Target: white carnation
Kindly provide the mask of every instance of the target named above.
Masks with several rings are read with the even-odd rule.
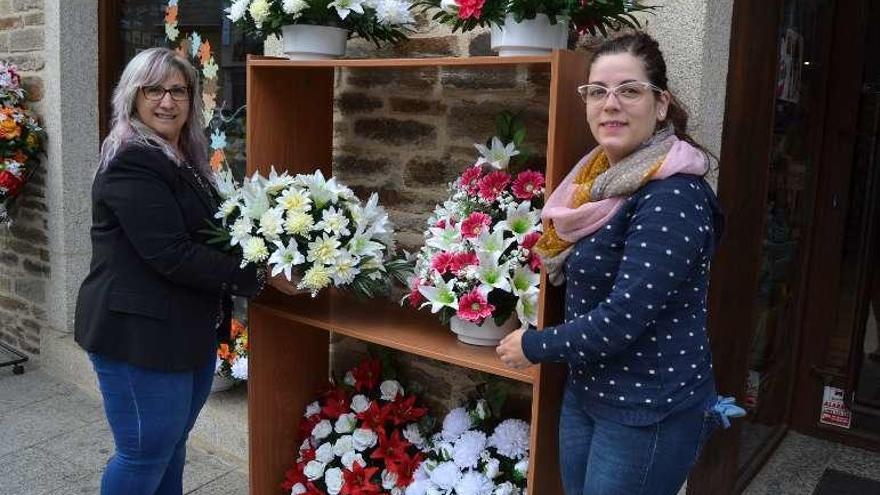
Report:
[[[341,490],[343,483],[343,474],[341,469],[334,467],[326,471],[325,478],[325,483],[327,487],[327,491],[329,495],[337,495]]]
[[[226,10],[227,16],[232,22],[236,22],[240,20],[244,15],[247,10],[251,0],[235,0]]]
[[[430,474],[430,480],[442,490],[449,491],[456,487],[462,476],[460,469],[452,462],[445,462],[438,465]]]
[[[315,460],[307,462],[304,472],[305,475],[308,479],[313,481],[323,476],[324,470],[326,466],[322,462]]]
[[[325,442],[318,447],[315,452],[315,459],[325,464],[329,463],[334,460],[334,455],[333,448],[330,442]]]
[[[427,491],[431,484],[429,480],[416,480],[406,487],[405,495],[427,495]]]
[[[338,440],[334,443],[333,450],[334,454],[338,457],[343,457],[347,453],[354,451],[352,435],[344,435],[336,439]]]
[[[443,422],[441,434],[443,439],[449,441],[454,441],[465,431],[471,427],[471,420],[469,415],[465,409],[460,407],[450,411],[444,419]]]
[[[319,402],[315,401],[307,405],[304,415],[307,418],[313,415],[320,413],[321,409]]]
[[[316,424],[312,431],[312,435],[315,440],[321,440],[325,438],[333,432],[333,428],[329,420],[325,419]]]
[[[497,486],[494,491],[492,495],[517,495],[518,491],[517,487],[510,482],[506,480],[505,482]]]
[[[495,488],[494,483],[483,474],[477,471],[469,471],[464,474],[455,487],[455,493],[459,495],[492,495],[493,489]]]
[[[340,415],[335,424],[334,429],[337,433],[342,434],[351,433],[354,429],[357,424],[357,419],[356,414],[351,413]]]
[[[248,358],[244,356],[239,356],[231,366],[231,373],[234,378],[240,380],[247,380],[248,376]]]
[[[359,428],[354,431],[353,438],[355,450],[362,451],[375,445],[378,439],[378,435],[374,431],[367,429]]]
[[[380,385],[381,399],[387,401],[392,401],[399,395],[404,395],[404,390],[400,383],[395,380],[385,380]]]
[[[358,394],[352,397],[351,404],[351,410],[356,413],[360,413],[366,411],[370,406],[371,402],[368,398],[361,394]]]
[[[516,419],[508,419],[499,424],[489,439],[488,445],[497,449],[499,454],[517,460],[522,458],[528,454],[529,444],[529,425],[524,421]]]
[[[486,445],[486,437],[484,433],[479,431],[465,431],[454,445],[452,458],[456,465],[461,469],[476,468],[481,454]]]

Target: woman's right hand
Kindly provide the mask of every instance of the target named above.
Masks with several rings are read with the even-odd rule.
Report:
[[[293,275],[292,280],[288,280],[282,273],[274,276],[270,277],[268,284],[277,290],[287,295],[293,296],[301,294],[307,294],[311,291],[307,289],[298,289],[297,286],[300,277],[295,274]]]

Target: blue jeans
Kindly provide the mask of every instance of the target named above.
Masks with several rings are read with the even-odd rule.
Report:
[[[116,451],[110,460],[103,475],[100,495],[181,495],[186,442],[190,431],[210,392],[215,366],[214,360],[202,368],[184,372],[164,372],[143,368],[90,353],[90,357],[97,375],[104,403],[105,412],[115,441]]]
[[[642,427],[635,427],[593,417],[580,406],[575,395],[566,387],[562,405],[559,429],[560,467],[565,495],[675,495],[683,484],[703,445],[719,423],[709,404],[674,413],[658,423]]]

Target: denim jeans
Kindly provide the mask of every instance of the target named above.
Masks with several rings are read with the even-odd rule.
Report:
[[[143,368],[90,353],[90,357],[97,375],[103,399],[105,412],[115,441],[116,451],[110,460],[102,477],[101,495],[181,495],[186,442],[189,433],[210,392],[215,367],[214,360],[202,368],[184,372],[164,372]]]
[[[575,395],[566,387],[561,412],[559,430],[560,466],[565,495],[675,495],[683,484],[703,445],[717,426],[719,420],[710,405],[703,404],[673,414],[656,424],[640,427],[630,426],[594,417],[581,407]]]

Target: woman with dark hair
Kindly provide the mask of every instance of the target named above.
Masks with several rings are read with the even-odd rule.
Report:
[[[542,329],[520,329],[507,336],[496,349],[503,362],[515,368],[553,360],[569,364],[559,428],[561,474],[566,495],[601,495],[674,494],[679,490],[708,436],[720,422],[740,410],[717,399],[706,326],[709,265],[719,239],[722,219],[713,191],[703,178],[709,167],[708,154],[687,135],[687,113],[670,93],[663,56],[655,39],[640,31],[606,41],[594,55],[587,84],[577,88],[586,105],[586,119],[598,146],[575,166],[548,200],[542,214],[549,227],[536,245],[552,284],[566,283],[564,323]]]
[[[79,291],[75,320],[75,340],[88,352],[96,373],[116,449],[102,477],[102,495],[181,495],[187,436],[208,396],[215,368],[218,337],[229,339],[231,295],[253,296],[265,278],[265,269],[240,268],[240,259],[207,246],[207,237],[201,232],[212,219],[219,203],[208,164],[198,74],[188,61],[166,48],[152,48],[137,54],[125,68],[113,97],[113,127],[101,147],[100,163],[92,187],[91,268]]]

